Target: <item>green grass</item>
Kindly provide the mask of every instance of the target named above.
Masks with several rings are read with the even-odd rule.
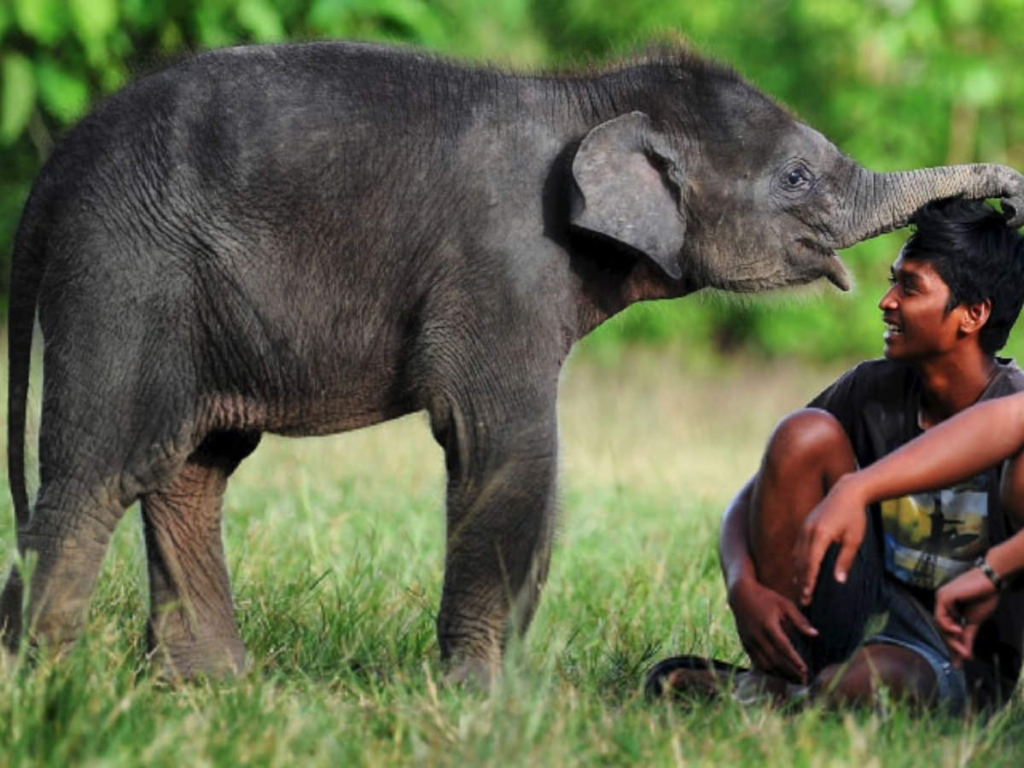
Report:
[[[442,686],[433,625],[440,589],[443,546],[443,477],[441,456],[421,415],[326,440],[267,440],[233,477],[227,497],[225,531],[241,630],[251,657],[252,670],[234,680],[167,686],[149,674],[144,657],[145,579],[138,511],[129,511],[109,552],[84,638],[67,658],[20,666],[0,682],[0,765],[487,765],[694,764],[721,765],[1020,765],[1024,759],[1024,704],[1019,700],[988,724],[912,717],[903,706],[888,704],[873,712],[828,713],[815,709],[787,716],[763,706],[648,703],[638,691],[645,668],[658,656],[689,651],[742,661],[718,572],[715,548],[719,510],[755,467],[765,437],[777,417],[805,400],[834,372],[737,364],[687,370],[677,352],[630,353],[614,365],[583,354],[569,361],[561,397],[562,461],[561,522],[550,579],[536,620],[524,643],[513,647],[502,683],[489,693]],[[5,486],[0,501],[0,542],[6,552],[13,548],[12,513]]]

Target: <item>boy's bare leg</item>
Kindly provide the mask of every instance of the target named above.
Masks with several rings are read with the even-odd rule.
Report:
[[[856,469],[856,458],[846,433],[829,413],[815,409],[805,409],[790,415],[779,424],[769,441],[753,493],[749,522],[751,551],[761,583],[795,602],[798,596],[794,576],[792,550],[800,529],[809,513],[841,476]],[[894,697],[924,704],[933,701],[937,687],[936,675],[924,657],[906,648],[885,644],[872,644],[860,648],[846,662],[825,667],[811,683],[812,698],[824,697],[831,704],[871,704],[880,686],[886,686]]]
[[[781,421],[768,441],[760,470],[753,486],[747,511],[749,547],[760,583],[796,603],[792,551],[804,519],[840,476],[857,468],[854,452],[842,427],[830,413],[816,409],[805,409],[789,415]],[[726,678],[702,669],[683,669],[670,673],[664,680],[664,688],[702,697],[720,689]],[[757,681],[744,679],[742,687],[755,689],[777,700],[784,699],[788,680],[762,671],[752,653]]]
[[[832,415],[819,409],[803,409],[783,418],[771,436],[753,490],[749,510],[749,546],[760,583],[796,603],[798,599],[792,553],[799,531],[810,511],[821,501],[839,477],[856,469],[856,457],[844,429]],[[811,697],[825,696],[831,704],[871,703],[881,683],[896,696],[920,702],[932,701],[938,683],[928,662],[918,654],[898,646],[875,644],[858,649],[846,662],[825,667],[811,682]],[[665,677],[664,688],[699,695],[720,689],[723,677],[700,670],[680,670]],[[783,701],[791,688],[783,678],[760,671],[755,663],[753,679],[744,681],[743,687],[762,691],[777,701]]]
[[[795,602],[798,597],[795,581],[793,548],[807,515],[824,497],[839,477],[856,469],[856,457],[844,429],[830,413],[816,409],[804,409],[789,415],[780,422],[769,440],[753,491],[749,514],[749,543],[759,582]]]

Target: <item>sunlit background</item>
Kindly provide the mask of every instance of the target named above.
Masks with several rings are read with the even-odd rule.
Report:
[[[61,133],[98,100],[134,76],[190,51],[239,43],[330,38],[354,38],[396,41],[504,67],[531,69],[603,61],[626,55],[653,40],[681,39],[707,55],[728,63],[832,139],[844,151],[871,169],[884,171],[940,164],[979,161],[1005,163],[1024,169],[1024,83],[1020,55],[1024,48],[1024,0],[715,0],[709,3],[665,0],[210,0],[0,0],[0,296],[5,300],[12,237],[30,182]],[[598,331],[586,348],[596,354],[616,356],[627,344],[670,344],[695,360],[725,353],[796,357],[810,362],[854,359],[879,353],[881,326],[876,306],[890,262],[905,235],[896,233],[861,245],[843,255],[859,281],[855,294],[845,297],[826,285],[751,301],[713,296],[635,308]],[[1017,331],[1008,351],[1024,350],[1024,335]]]

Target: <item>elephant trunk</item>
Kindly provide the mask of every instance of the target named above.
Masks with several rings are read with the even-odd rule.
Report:
[[[893,173],[877,173],[859,168],[853,182],[847,210],[839,219],[846,223],[837,234],[835,248],[845,248],[861,241],[907,225],[917,210],[930,201],[959,196],[970,199],[1001,198],[1011,226],[1020,226],[1024,221],[1024,176],[1009,167],[992,164],[973,164],[931,168]]]

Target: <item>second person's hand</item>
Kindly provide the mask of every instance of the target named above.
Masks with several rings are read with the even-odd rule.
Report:
[[[838,583],[845,583],[857,552],[864,538],[867,526],[865,501],[859,487],[852,479],[854,475],[845,475],[835,484],[824,499],[811,511],[804,523],[794,548],[798,594],[801,605],[810,605],[822,562],[830,545],[836,543],[840,548],[835,564],[834,577]]]

